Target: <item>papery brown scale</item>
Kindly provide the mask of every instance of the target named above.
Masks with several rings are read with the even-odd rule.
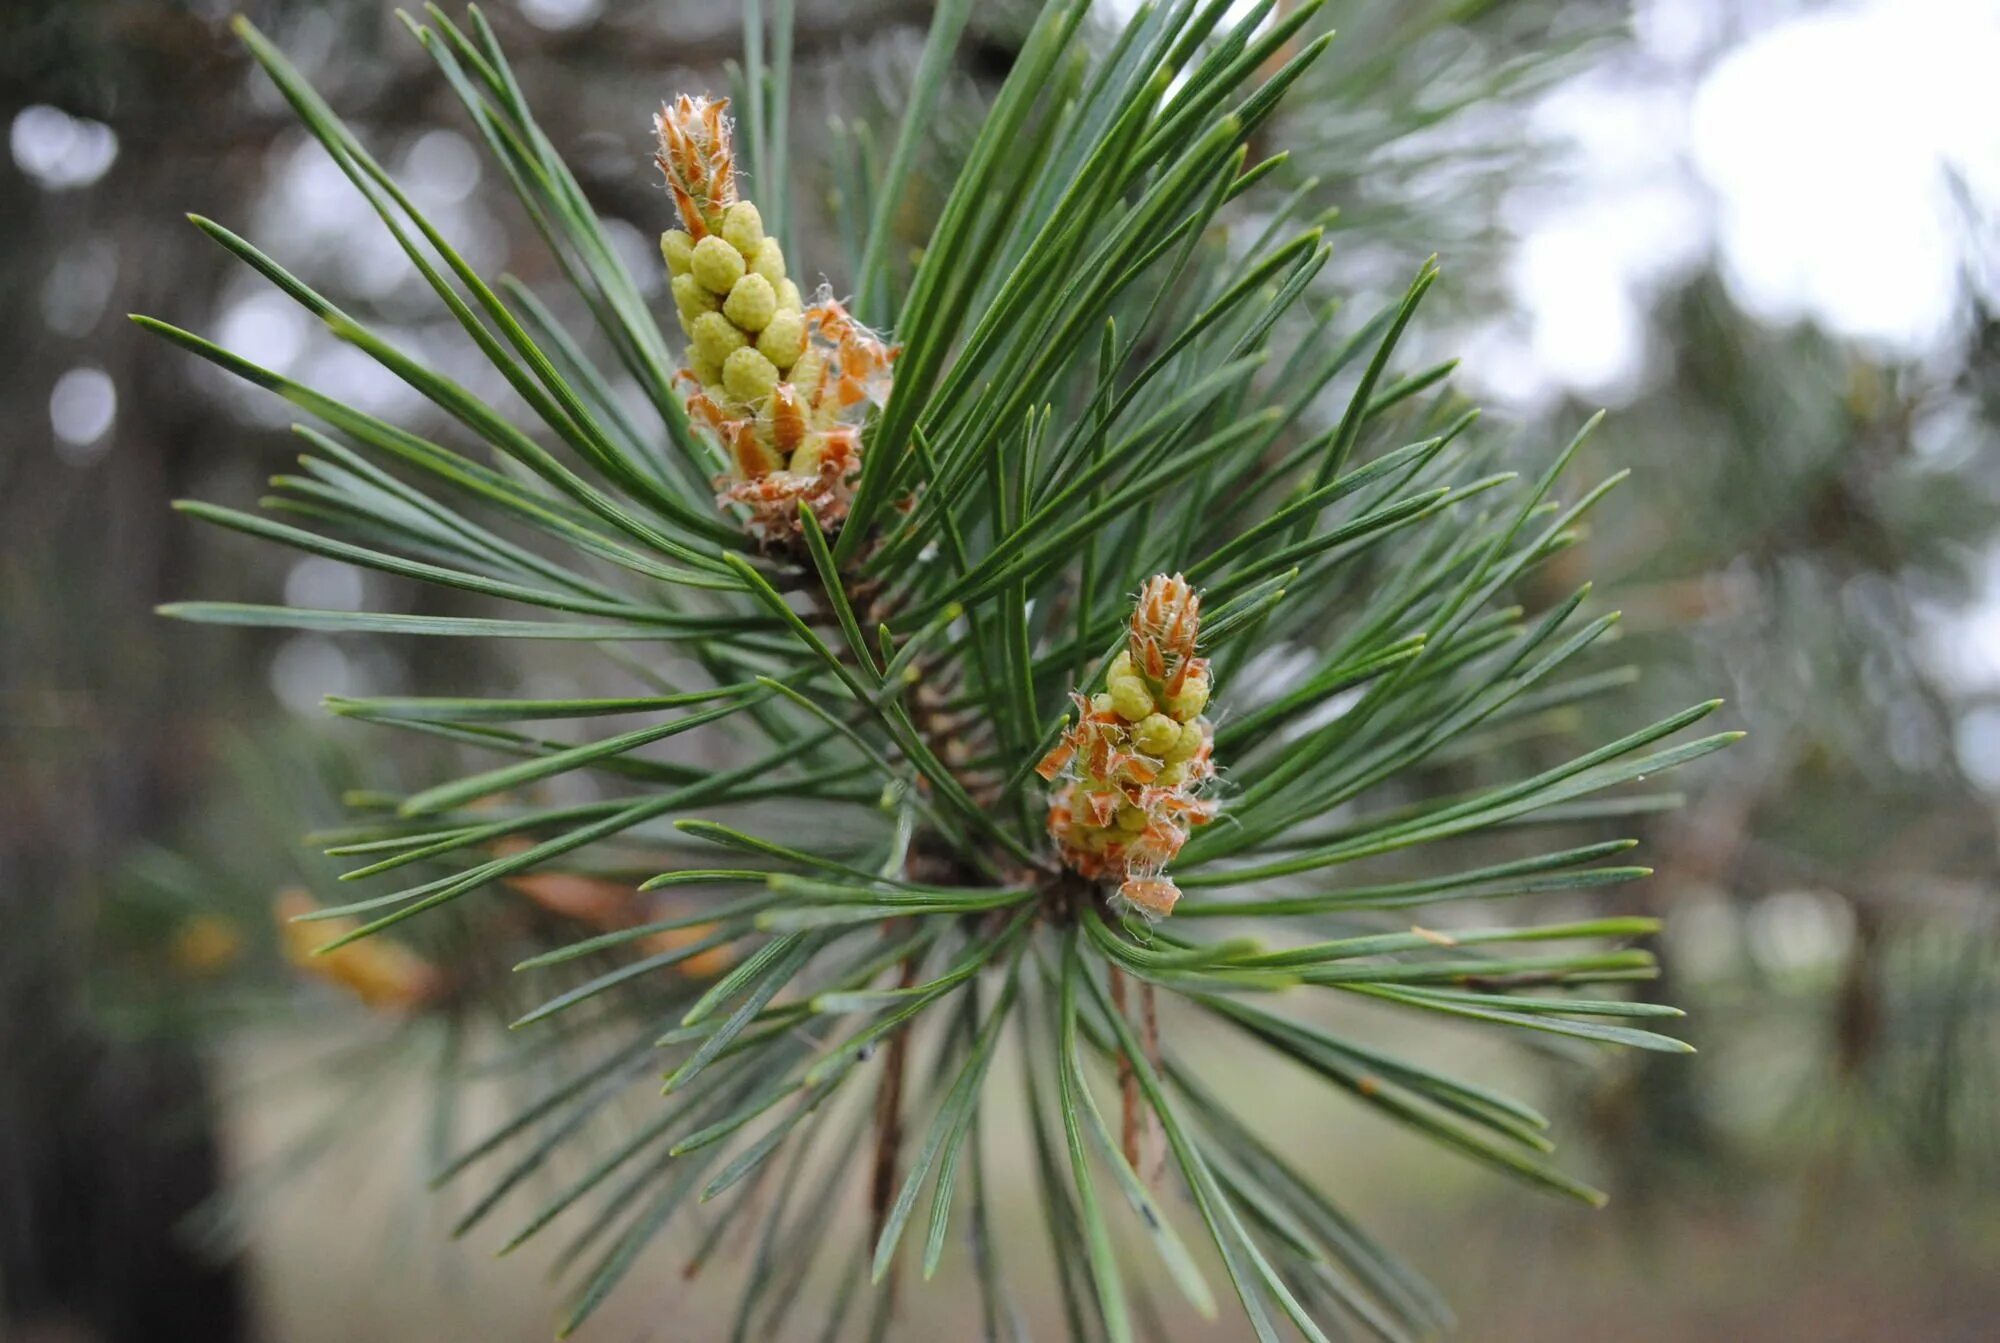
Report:
[[[710,231],[701,216],[689,194],[676,183],[669,186],[678,212],[689,234],[697,241],[709,235]]]
[[[1178,853],[1186,837],[1176,828],[1160,819],[1151,820],[1138,839],[1128,844],[1128,851],[1135,860],[1156,871],[1166,866]]]
[[[1181,894],[1178,887],[1169,879],[1161,877],[1129,879],[1121,885],[1119,893],[1126,901],[1156,917],[1164,917],[1171,913]]]
[[[1150,784],[1157,779],[1159,771],[1155,763],[1143,756],[1135,755],[1125,755],[1120,758],[1119,765],[1122,772],[1139,784]]]
[[[776,450],[759,439],[752,424],[746,421],[736,426],[732,441],[732,453],[739,471],[747,478],[753,479],[783,468],[783,459]]]
[[[728,421],[720,407],[704,392],[698,390],[686,397],[686,403],[691,414],[702,420],[711,428],[721,432],[726,432]],[[691,373],[684,371],[682,376],[697,387],[701,386]]]
[[[1073,743],[1065,739],[1050,750],[1036,766],[1036,773],[1045,781],[1052,781],[1075,756],[1076,749]]]
[[[839,426],[825,433],[826,450],[820,464],[820,474],[824,477],[838,477],[843,476],[858,466],[860,442],[858,431],[850,426]]]
[[[1181,648],[1185,631],[1192,631],[1198,624],[1199,597],[1190,596],[1180,607],[1168,632],[1168,643],[1177,650]]]
[[[772,404],[772,435],[776,446],[788,456],[804,442],[807,430],[806,416],[796,392],[790,383],[780,383],[773,395]]]

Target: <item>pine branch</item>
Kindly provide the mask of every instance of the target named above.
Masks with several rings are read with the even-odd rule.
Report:
[[[187,601],[165,613],[210,622],[334,631],[555,641],[656,693],[336,699],[336,713],[501,755],[504,763],[380,797],[327,850],[410,884],[306,911],[299,969],[407,1010],[444,1015],[503,1000],[453,958],[477,954],[543,994],[501,1017],[526,1038],[568,1026],[611,1043],[443,1168],[451,1178],[505,1150],[468,1230],[535,1177],[565,1172],[506,1248],[565,1220],[573,1227],[566,1333],[605,1301],[656,1238],[715,1200],[689,1273],[739,1237],[752,1266],[737,1333],[781,1320],[802,1292],[829,1211],[858,1186],[871,1237],[844,1267],[830,1338],[862,1289],[878,1337],[892,1323],[901,1241],[927,1184],[923,1277],[937,1270],[968,1141],[973,1225],[988,1319],[1008,1289],[986,1242],[980,1135],[1012,1109],[992,1102],[987,1072],[1003,1035],[1023,1049],[1037,1175],[1072,1337],[1131,1338],[1151,1304],[1130,1288],[1098,1179],[1109,1176],[1179,1288],[1205,1314],[1215,1303],[1157,1185],[1178,1182],[1254,1332],[1357,1321],[1387,1338],[1432,1333],[1445,1316],[1430,1293],[1217,1099],[1171,1046],[1188,1022],[1252,1043],[1447,1148],[1524,1182],[1595,1203],[1602,1198],[1549,1162],[1545,1120],[1518,1102],[1266,1005],[1341,993],[1519,1038],[1674,1051],[1664,1012],[1595,992],[1653,972],[1650,919],[1468,926],[1447,905],[1400,925],[1376,912],[1450,901],[1528,899],[1644,877],[1616,839],[1540,851],[1527,826],[1637,813],[1657,804],[1630,785],[1714,751],[1737,734],[1669,742],[1716,706],[1697,706],[1522,779],[1491,776],[1493,735],[1582,696],[1617,694],[1623,674],[1586,665],[1616,613],[1592,613],[1588,589],[1525,611],[1520,596],[1622,476],[1564,495],[1581,433],[1531,481],[1491,468],[1447,362],[1411,366],[1402,345],[1439,270],[1420,268],[1399,301],[1351,326],[1313,301],[1329,252],[1317,225],[1288,236],[1298,190],[1254,233],[1238,202],[1262,197],[1282,157],[1251,161],[1286,95],[1323,57],[1318,7],[1147,6],[1106,47],[1091,41],[1084,0],[1049,0],[956,168],[913,268],[895,254],[969,7],[941,5],[887,159],[844,169],[864,188],[829,226],[856,240],[856,314],[788,274],[788,247],[817,223],[785,196],[791,5],[751,6],[732,105],[689,91],[656,117],[671,337],[643,298],[478,12],[409,22],[495,158],[595,334],[566,331],[557,304],[512,278],[479,275],[360,139],[247,23],[238,29],[321,144],[533,421],[521,425],[298,281],[281,262],[219,226],[196,222],[329,331],[449,412],[466,448],[431,442],[196,336],[148,318],[142,324],[320,422],[266,506],[287,519],[184,504],[201,521],[537,616],[327,612]],[[611,796],[566,803],[550,790],[590,770]],[[560,741],[497,725],[569,719],[586,735]],[[1120,1099],[1115,1136],[1097,1099],[1107,1079]],[[671,683],[652,661],[658,644],[682,654]],[[738,176],[740,149],[760,170],[754,202]],[[459,949],[420,946],[448,918]]]

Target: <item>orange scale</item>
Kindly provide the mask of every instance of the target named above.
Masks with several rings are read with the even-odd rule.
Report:
[[[1120,772],[1141,785],[1151,784],[1157,780],[1160,771],[1157,763],[1145,756],[1137,754],[1121,754],[1113,758],[1117,761],[1117,767]]]
[[[1045,755],[1036,767],[1036,773],[1045,781],[1052,781],[1075,756],[1076,750],[1075,744],[1065,739]]]

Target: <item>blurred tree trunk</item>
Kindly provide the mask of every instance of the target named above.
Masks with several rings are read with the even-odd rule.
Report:
[[[110,173],[87,189],[48,191],[8,163],[0,164],[0,215],[9,221],[0,288],[17,300],[0,332],[0,396],[15,409],[0,481],[0,889],[0,1315],[0,1334],[10,1339],[228,1343],[249,1336],[239,1267],[205,1258],[180,1232],[184,1218],[221,1187],[207,1070],[188,1043],[145,1033],[115,1038],[92,1010],[91,952],[101,903],[133,841],[171,828],[200,755],[190,721],[243,679],[221,675],[242,646],[199,652],[179,637],[162,638],[151,606],[185,587],[187,532],[165,507],[216,454],[213,414],[122,318],[127,309],[206,307],[216,266],[175,227],[196,201],[241,201],[217,135],[229,100],[167,98],[167,75],[216,92],[228,78],[213,26],[164,10],[152,16],[143,49],[99,7],[24,7],[10,15],[0,113],[10,126],[22,105],[45,101],[107,123],[121,138]],[[87,365],[107,372],[118,392],[118,416],[99,457],[64,457],[50,427],[49,393],[62,372]],[[96,279],[61,269],[93,247],[115,273],[95,319],[64,334],[45,324],[44,304],[91,288]],[[159,154],[159,139],[176,116],[199,127],[190,153]]]

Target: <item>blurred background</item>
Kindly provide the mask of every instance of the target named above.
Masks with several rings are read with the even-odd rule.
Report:
[[[1548,1205],[1345,1112],[1287,1114],[1283,1122],[1353,1209],[1441,1283],[1474,1339],[1991,1339],[2000,1311],[2000,80],[2000,7],[1988,0],[1332,0],[1338,42],[1268,139],[1294,151],[1285,186],[1337,211],[1327,293],[1366,313],[1435,251],[1445,273],[1415,337],[1508,436],[1543,447],[1602,404],[1593,467],[1633,466],[1578,561],[1625,616],[1625,661],[1646,670],[1620,715],[1724,693],[1750,739],[1642,826],[1656,876],[1622,901],[1669,918],[1659,995],[1689,1008],[1697,1056],[1564,1069],[1461,1056],[1560,1111],[1567,1158],[1616,1194],[1601,1214]],[[546,1338],[545,1260],[498,1263],[423,1191],[427,1073],[398,1028],[350,1000],[299,992],[272,930],[273,897],[334,871],[295,841],[337,819],[341,793],[426,774],[422,747],[324,716],[321,696],[537,686],[550,670],[432,641],[177,627],[151,614],[158,601],[205,596],[354,610],[372,604],[380,577],[198,530],[167,505],[188,494],[242,506],[296,455],[285,406],[143,336],[123,314],[156,313],[419,431],[433,410],[185,225],[195,210],[253,238],[318,287],[506,405],[369,211],[231,39],[226,5],[168,0],[14,0],[0,17],[0,293],[0,869],[0,1337],[17,1340]],[[495,0],[488,9],[544,122],[640,275],[659,288],[652,240],[668,214],[649,162],[648,111],[673,91],[722,88],[741,40],[735,6],[713,0]],[[547,279],[552,263],[392,6],[359,2],[246,5],[481,271]],[[906,89],[931,7],[922,0],[800,0],[792,183],[807,222]],[[980,4],[938,135],[943,165],[1008,67],[1027,18],[1018,4]],[[589,1328],[597,1338],[715,1337],[671,1256]],[[949,1299],[919,1298],[916,1337],[960,1338]],[[840,276],[808,224],[801,270]],[[914,245],[936,197],[915,192],[908,232]],[[1105,0],[1098,41],[1132,4]]]

